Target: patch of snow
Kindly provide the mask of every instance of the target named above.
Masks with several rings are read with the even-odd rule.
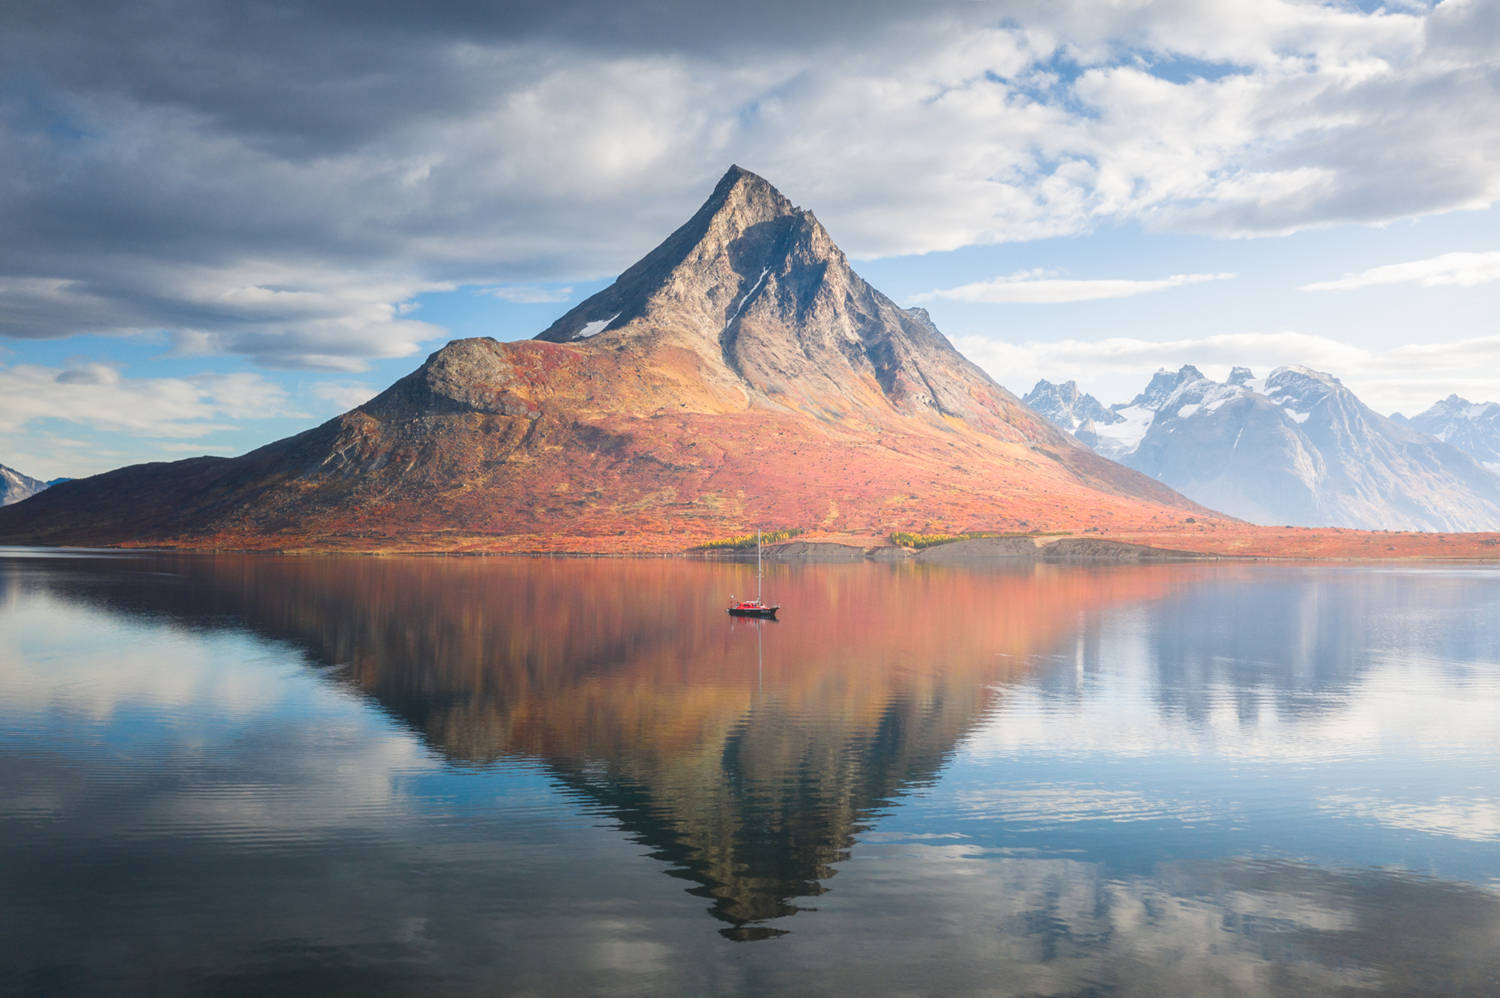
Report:
[[[1177,413],[1178,418],[1186,418],[1190,417],[1202,407],[1200,404],[1189,404],[1181,407]]]
[[[606,319],[593,321],[585,324],[572,338],[576,340],[593,337],[603,331],[621,314],[618,312]]]
[[[1122,417],[1122,421],[1111,424],[1095,424],[1095,432],[1100,442],[1099,451],[1107,456],[1121,456],[1133,452],[1140,444],[1156,415],[1155,411],[1145,406],[1129,406],[1122,409],[1112,410]]]
[[[1209,402],[1203,405],[1203,411],[1207,413],[1215,412],[1229,402],[1233,400],[1234,396],[1224,396],[1216,398]]]
[[[1305,423],[1310,418],[1310,412],[1303,412],[1295,411],[1289,408],[1283,407],[1284,414],[1293,421],[1299,424]]]
[[[1237,449],[1238,444],[1243,435],[1244,427],[1241,426],[1236,436],[1231,448],[1232,450]]]
[[[746,304],[759,288],[763,282],[769,271],[769,267],[764,267],[754,284],[740,300],[731,316],[726,322],[726,326],[735,321]]]

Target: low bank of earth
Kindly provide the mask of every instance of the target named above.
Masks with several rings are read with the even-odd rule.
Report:
[[[1200,560],[1394,561],[1500,562],[1500,534],[1440,534],[1242,525],[1240,529],[1183,530],[1104,537],[1016,536],[960,539],[917,550],[893,545],[877,537],[797,539],[764,547],[764,557],[770,561],[805,563],[857,562],[866,560],[931,564],[1030,563],[1077,564],[1139,563]],[[715,553],[709,557],[754,558],[753,550]]]
[[[867,546],[843,542],[793,540],[765,546],[761,554],[768,561],[796,563],[854,563],[868,560],[882,562],[912,562],[925,564],[1032,563],[1074,564],[1085,563],[1134,563],[1215,559],[1216,555],[1094,538],[1066,538],[998,537],[961,539],[916,550],[892,545]],[[754,549],[714,555],[739,559],[754,558]]]

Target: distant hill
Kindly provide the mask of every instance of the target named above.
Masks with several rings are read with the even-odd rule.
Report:
[[[27,506],[0,512],[0,542],[158,544],[194,547],[594,551],[675,550],[765,524],[852,532],[1083,529],[1092,525],[1146,529],[1212,515],[1158,482],[1100,457],[1029,410],[954,349],[922,309],[902,309],[858,276],[822,225],[758,176],[734,166],[689,221],[606,288],[568,312],[532,341],[458,340],[371,401],[316,428],[241,456],[136,466],[58,486]]]
[[[1445,423],[1432,410],[1409,422],[1374,413],[1334,376],[1302,367],[1280,367],[1262,381],[1240,366],[1221,384],[1189,364],[1175,373],[1160,370],[1131,402],[1110,406],[1108,419],[1067,417],[1056,421],[1097,450],[1159,480],[1203,504],[1255,523],[1345,527],[1374,530],[1479,531],[1500,529],[1500,480],[1464,452],[1423,431],[1424,426],[1445,426],[1451,438],[1470,433],[1482,440],[1483,419],[1466,416],[1477,407],[1449,405]],[[1038,409],[1054,419],[1054,407]]]

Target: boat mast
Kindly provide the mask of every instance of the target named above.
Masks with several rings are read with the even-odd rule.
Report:
[[[761,532],[759,528],[757,531],[757,602],[762,602],[762,573],[761,550]]]

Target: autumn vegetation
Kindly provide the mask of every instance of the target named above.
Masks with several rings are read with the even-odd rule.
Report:
[[[697,546],[694,550],[729,550],[738,551],[754,549],[758,542],[762,544],[774,544],[786,541],[803,533],[802,528],[784,528],[709,540]]]

